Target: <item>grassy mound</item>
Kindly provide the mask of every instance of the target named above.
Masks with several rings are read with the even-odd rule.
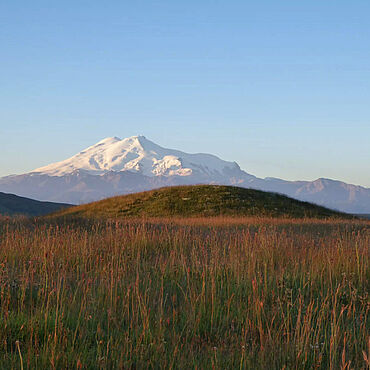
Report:
[[[73,216],[93,218],[146,217],[160,217],[183,216],[187,217],[202,216],[255,216],[292,217],[296,218],[311,217],[319,218],[349,216],[313,204],[296,200],[279,194],[237,187],[212,185],[198,185],[194,186],[186,186],[168,187],[155,190],[110,198],[96,202],[59,211],[56,216]]]

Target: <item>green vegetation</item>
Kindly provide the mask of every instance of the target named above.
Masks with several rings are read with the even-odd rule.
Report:
[[[321,218],[332,217],[352,217],[347,215],[305,202],[301,202],[279,194],[229,186],[200,185],[196,186],[187,186],[169,187],[151,191],[115,197],[61,211],[57,216],[73,216],[93,218],[104,218],[143,217],[198,216],[217,216],[221,215],[232,216],[256,216],[289,217],[299,218],[308,217],[317,217]]]
[[[91,221],[86,220],[58,223],[54,220],[0,220],[0,369],[142,368],[287,369],[369,369],[370,350],[369,293],[370,271],[369,267],[370,223],[365,220],[300,220],[220,217],[215,218]]]
[[[49,213],[55,212],[63,208],[70,207],[71,205],[59,203],[45,202],[38,201],[27,198],[17,196],[12,194],[8,194],[0,192],[0,214],[5,215],[17,215],[38,216],[45,215]]]

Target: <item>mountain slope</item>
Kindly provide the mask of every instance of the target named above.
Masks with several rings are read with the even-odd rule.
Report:
[[[289,181],[273,178],[260,179],[256,178],[249,181],[249,187],[285,194],[296,199],[313,203],[334,209],[349,213],[368,213],[370,209],[370,189],[360,186],[353,185],[338,181],[329,179],[321,178],[314,181]]]
[[[244,171],[234,162],[225,161],[213,155],[207,154],[189,154],[176,150],[164,148],[141,136],[134,136],[122,140],[116,137],[105,139],[66,160],[45,166],[26,174],[9,176],[0,178],[0,191],[7,192],[39,200],[79,204],[94,201],[108,197],[169,186],[203,184],[231,185],[280,193],[296,199],[310,202],[349,213],[370,213],[370,189],[324,178],[313,181],[289,181],[273,178],[258,178]]]
[[[224,161],[215,156],[208,154],[189,154],[176,150],[164,148],[150,141],[143,136],[134,136],[122,140],[116,137],[107,138],[88,148],[68,159],[60,162],[36,169],[32,173],[44,174],[55,176],[61,176],[73,173],[78,170],[89,174],[98,175],[113,171],[117,172],[128,171],[148,176],[188,176],[193,175],[219,178],[234,171],[239,173],[240,169],[236,163]]]
[[[306,217],[348,217],[348,215],[341,214],[322,207],[292,199],[282,195],[255,190],[229,186],[207,185],[196,185],[194,186],[182,186],[163,188],[145,192],[110,198],[89,204],[74,207],[58,212],[55,216],[72,216],[94,218],[138,217],[146,216],[151,217],[190,216],[216,216],[220,215],[239,216],[256,216],[293,217],[297,218]]]
[[[5,215],[18,215],[39,216],[54,212],[64,208],[72,206],[68,204],[55,203],[49,202],[42,202],[22,197],[17,196],[13,194],[7,194],[0,192],[0,214]]]

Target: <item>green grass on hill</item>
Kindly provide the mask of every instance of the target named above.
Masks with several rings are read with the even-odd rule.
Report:
[[[308,217],[320,218],[335,217],[348,217],[350,216],[313,204],[299,201],[279,194],[237,187],[212,185],[198,185],[194,186],[184,186],[170,187],[144,192],[110,198],[89,204],[70,208],[57,213],[56,216],[72,216],[94,218],[145,217],[160,217],[183,216],[187,217],[198,216],[263,216],[299,218]]]

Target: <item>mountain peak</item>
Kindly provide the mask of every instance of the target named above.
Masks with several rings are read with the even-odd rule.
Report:
[[[213,155],[207,154],[189,154],[176,150],[164,148],[149,140],[144,135],[137,135],[122,139],[115,137],[108,137],[89,147],[70,158],[32,171],[33,173],[46,174],[52,176],[61,176],[73,173],[78,170],[94,175],[101,175],[107,172],[121,172],[128,171],[142,174],[149,177],[164,176],[189,176],[193,174],[201,176],[199,180],[206,177],[218,178],[222,177],[225,173],[242,172],[236,163],[224,161]]]
[[[141,135],[137,135],[126,138],[125,138],[120,141],[130,143],[130,144],[145,145],[147,142],[152,143],[152,142],[147,139],[146,138],[145,136]]]
[[[314,181],[295,181],[291,182],[275,178],[260,179],[241,170],[237,163],[223,160],[214,155],[201,153],[191,154],[177,150],[165,148],[151,141],[141,134],[121,139],[117,137],[108,137],[85,149],[68,159],[39,168],[29,173],[0,178],[0,191],[11,192],[34,199],[78,203],[97,200],[110,196],[152,189],[167,186],[180,185],[211,184],[234,185],[285,194],[294,198],[353,213],[370,213],[370,189],[324,178],[320,178]]]

